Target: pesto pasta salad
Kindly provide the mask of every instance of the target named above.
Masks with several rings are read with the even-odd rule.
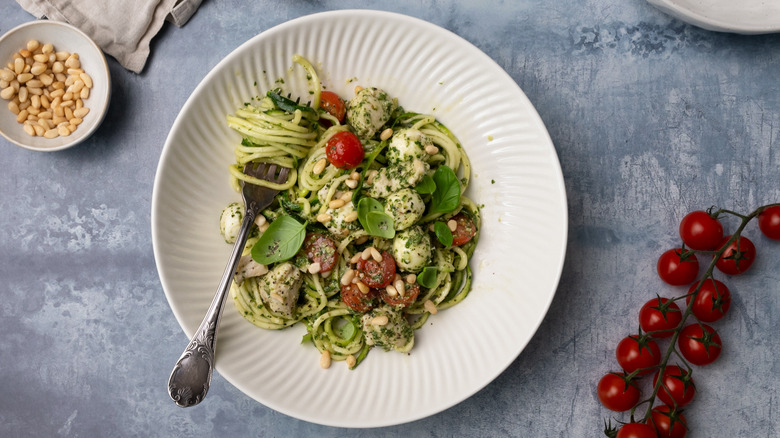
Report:
[[[244,318],[262,329],[283,329],[300,323],[307,328],[303,342],[319,349],[321,367],[328,368],[332,361],[345,361],[350,370],[358,365],[375,346],[387,351],[410,352],[416,333],[431,316],[462,301],[471,290],[472,275],[469,262],[479,238],[480,218],[478,206],[464,195],[471,175],[470,162],[454,134],[432,116],[406,111],[393,96],[376,87],[356,87],[354,96],[347,100],[323,88],[311,62],[297,55],[292,60],[306,71],[310,91],[307,105],[277,89],[246,103],[227,117],[228,126],[242,135],[242,142],[234,148],[236,161],[230,168],[231,182],[238,192],[242,181],[280,190],[274,202],[257,217],[237,269],[230,293],[236,308]],[[249,177],[241,171],[248,162],[269,162],[291,169],[286,183],[275,184]],[[244,215],[244,205],[232,202],[221,212],[220,231],[228,243],[234,243]]]

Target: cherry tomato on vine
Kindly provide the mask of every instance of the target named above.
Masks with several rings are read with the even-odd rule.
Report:
[[[767,237],[774,240],[780,240],[780,206],[774,206],[764,209],[758,216],[758,225],[763,234]]]
[[[655,370],[651,369],[661,362],[661,353],[657,343],[648,336],[631,335],[626,337],[618,343],[616,350],[617,361],[626,373],[631,373],[638,369],[651,368],[638,373],[642,375],[651,373]]]
[[[729,275],[737,275],[746,272],[752,265],[756,256],[756,250],[754,244],[746,237],[740,236],[729,244],[716,262],[716,266],[720,271]],[[731,236],[727,236],[722,239],[719,248],[723,248],[727,243]]]
[[[661,385],[657,393],[658,399],[670,406],[682,407],[689,403],[693,398],[696,392],[694,382],[687,370],[684,370],[675,365],[669,365],[665,367],[661,376]],[[659,379],[660,371],[655,374],[653,381],[654,387]]]
[[[363,160],[365,153],[364,149],[360,141],[356,135],[349,131],[340,131],[333,135],[328,141],[326,147],[326,155],[329,162],[336,167],[342,169],[351,169],[357,167]]]
[[[614,411],[621,412],[631,409],[640,400],[640,392],[633,382],[627,383],[624,373],[609,373],[602,377],[598,384],[597,390],[598,396],[602,404],[607,408]]]
[[[700,250],[713,250],[717,249],[723,235],[723,227],[719,220],[710,216],[706,211],[698,210],[686,215],[682,220],[679,227],[679,233],[685,245],[691,249]]]
[[[339,120],[339,122],[343,122],[346,112],[346,108],[344,103],[336,93],[329,91],[322,91],[320,95],[320,108],[327,112],[335,118]]]
[[[696,318],[704,322],[714,322],[720,319],[726,314],[730,307],[731,299],[731,295],[729,290],[725,284],[717,280],[707,278],[703,282],[692,307],[692,311]],[[698,285],[694,283],[689,290],[689,294],[686,299],[686,303],[690,303],[692,295]]]
[[[639,313],[639,322],[642,330],[655,338],[664,338],[672,336],[675,328],[679,325],[682,320],[682,313],[679,307],[675,302],[666,298],[658,297],[650,300],[643,305]]]
[[[710,325],[694,323],[683,328],[678,337],[678,347],[680,352],[687,361],[693,364],[702,366],[712,363],[719,357],[722,347],[721,339],[717,332]]]
[[[643,423],[627,423],[621,427],[616,436],[616,438],[658,438],[656,431],[653,427],[647,424]]]
[[[650,423],[654,425],[658,438],[684,438],[687,433],[687,422],[682,413],[676,411],[665,405],[661,405],[654,408],[651,412],[651,416]]]
[[[699,271],[699,263],[694,253],[686,254],[684,249],[677,248],[666,251],[660,257],[657,264],[657,271],[661,279],[668,284],[676,286],[688,285],[694,281]]]

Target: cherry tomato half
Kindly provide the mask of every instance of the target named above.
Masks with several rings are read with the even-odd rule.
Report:
[[[650,423],[654,426],[659,438],[684,438],[687,433],[687,422],[684,416],[676,411],[665,405],[661,405],[654,408],[651,412],[651,416]]]
[[[664,403],[670,406],[682,407],[689,403],[693,398],[695,394],[695,386],[693,380],[688,372],[675,365],[670,365],[665,367],[661,378],[662,384],[657,393],[657,397]],[[655,374],[653,381],[654,387],[659,378],[660,371]]]
[[[626,383],[623,373],[609,373],[602,377],[598,384],[597,390],[600,401],[607,408],[614,411],[621,412],[631,409],[639,400],[641,394],[638,388],[632,383]]]
[[[320,108],[327,112],[342,123],[346,113],[346,107],[344,103],[336,93],[329,91],[321,91],[320,98]]]
[[[641,374],[648,374],[654,371],[652,367],[657,366],[661,360],[661,352],[656,342],[647,336],[630,335],[626,337],[618,343],[616,350],[617,361],[626,373],[631,373],[638,369],[650,368],[638,373]]]
[[[476,227],[472,219],[463,213],[459,213],[450,219],[456,221],[457,225],[456,229],[453,233],[453,240],[452,244],[455,246],[459,246],[464,244],[471,240],[476,234]]]
[[[365,154],[364,149],[360,141],[356,135],[349,131],[340,131],[333,135],[328,141],[326,145],[326,156],[328,161],[337,168],[344,169],[352,169],[361,164]]]
[[[746,272],[752,265],[755,260],[756,254],[756,249],[753,243],[746,237],[740,236],[728,245],[725,250],[716,262],[716,267],[722,272],[729,275],[737,275]],[[720,243],[719,248],[723,248],[732,236],[726,236]]]
[[[349,283],[351,284],[341,286],[341,298],[343,302],[352,309],[358,312],[366,312],[372,309],[376,304],[376,289],[370,289],[368,293],[364,294],[358,287],[356,284]]]
[[[621,427],[616,436],[616,438],[658,438],[656,431],[653,427],[647,424],[643,423],[627,423]]]
[[[381,261],[376,261],[372,256],[365,260],[360,258],[357,264],[358,275],[361,281],[370,287],[375,288],[384,288],[394,280],[396,272],[396,264],[392,255],[386,251],[381,251]]]
[[[688,362],[701,366],[710,364],[718,358],[722,349],[722,344],[721,339],[717,332],[709,325],[694,323],[683,328],[678,338],[678,343],[679,351]]]
[[[677,248],[669,250],[663,253],[660,257],[657,264],[657,271],[661,279],[667,283],[676,286],[688,285],[694,281],[699,271],[699,264],[695,254],[684,254],[685,250]]]
[[[723,235],[723,227],[719,220],[711,216],[706,212],[701,210],[697,210],[686,215],[682,220],[679,227],[679,232],[683,241],[690,249],[701,250],[713,250],[717,249]]]
[[[679,307],[675,302],[666,298],[658,297],[650,300],[641,307],[639,314],[639,321],[641,329],[655,338],[664,338],[672,336],[675,328],[679,325],[682,320],[682,314]]]
[[[767,237],[774,240],[780,240],[780,206],[773,206],[765,209],[758,215],[758,225],[763,234]]]
[[[311,233],[306,236],[303,248],[307,257],[311,262],[320,264],[320,272],[327,272],[331,271],[338,261],[339,254],[337,250],[337,245],[331,238],[319,233]]]
[[[696,299],[692,307],[692,311],[696,318],[704,322],[713,322],[719,320],[726,314],[730,307],[731,297],[730,292],[726,285],[720,281],[707,278],[704,281],[696,297]],[[689,304],[692,298],[692,294],[695,290],[698,284],[693,284],[689,290],[689,294],[685,302]]]
[[[380,290],[380,295],[383,301],[390,306],[407,307],[414,303],[419,295],[420,291],[420,287],[417,283],[410,285],[405,283],[405,290],[403,295],[397,294],[393,296],[389,294],[385,288]]]

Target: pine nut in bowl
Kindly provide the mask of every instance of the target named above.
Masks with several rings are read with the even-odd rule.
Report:
[[[109,105],[111,85],[109,69],[103,52],[91,38],[75,27],[66,23],[48,20],[37,20],[17,26],[0,37],[0,132],[11,143],[33,151],[53,151],[62,150],[83,142],[95,132],[104,118]]]

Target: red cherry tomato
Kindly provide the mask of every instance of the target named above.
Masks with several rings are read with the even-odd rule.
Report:
[[[639,313],[639,321],[641,329],[655,338],[664,338],[672,336],[675,328],[679,325],[682,320],[682,314],[679,307],[675,302],[665,298],[657,297],[644,304]]]
[[[712,217],[705,211],[698,210],[687,214],[682,220],[679,227],[679,232],[683,241],[690,249],[701,250],[714,250],[718,248],[718,244],[723,236],[723,228],[718,219]]]
[[[327,112],[335,118],[339,120],[339,122],[343,122],[346,112],[346,108],[344,103],[336,93],[329,91],[322,91],[320,95],[320,108]]]
[[[405,290],[403,295],[399,294],[392,296],[387,292],[386,288],[380,291],[380,295],[383,301],[390,306],[399,307],[407,307],[415,302],[420,293],[420,286],[417,284],[410,285],[405,282]]]
[[[343,302],[352,309],[358,312],[366,312],[372,309],[376,304],[376,292],[374,289],[370,289],[368,293],[364,294],[358,287],[356,284],[349,283],[351,284],[341,286],[341,298]]]
[[[693,398],[695,394],[695,387],[694,382],[689,373],[675,365],[670,365],[665,367],[664,371],[661,378],[662,384],[657,393],[657,397],[664,403],[670,406],[682,407],[689,403]],[[659,378],[660,371],[655,374],[653,381],[654,387]]]
[[[450,219],[456,221],[457,225],[456,229],[453,233],[453,240],[452,244],[455,246],[459,246],[464,244],[471,240],[476,234],[476,227],[472,219],[463,213],[459,213]]]
[[[653,427],[647,424],[641,423],[627,423],[621,427],[616,436],[616,438],[658,438],[656,431]]]
[[[780,206],[773,206],[765,209],[758,215],[758,225],[763,234],[767,237],[774,240],[780,240]]]
[[[366,260],[360,258],[357,264],[358,275],[361,281],[370,287],[375,288],[384,288],[394,280],[396,272],[396,264],[394,259],[391,254],[386,251],[380,251],[382,258],[379,262],[370,257]]]
[[[684,255],[684,249],[672,249],[663,253],[659,259],[657,265],[657,271],[661,279],[666,283],[677,286],[687,285],[693,282],[698,274],[699,270],[699,264],[695,254]]]
[[[658,438],[684,438],[687,433],[687,422],[685,418],[682,414],[665,405],[660,405],[652,409],[650,423],[654,425]]]
[[[726,285],[720,281],[709,278],[705,279],[696,297],[696,299],[692,307],[692,311],[698,320],[705,322],[714,322],[720,319],[726,314],[730,307],[731,297],[730,292]],[[686,299],[686,303],[690,303],[692,295],[698,284],[693,284],[689,290],[689,294]]]
[[[722,346],[721,338],[715,330],[708,325],[694,323],[683,328],[678,338],[678,343],[679,351],[688,362],[701,366],[710,364],[718,358],[721,352]]]
[[[661,360],[661,353],[657,343],[647,336],[632,335],[625,338],[618,343],[616,350],[616,356],[619,364],[627,374],[639,369],[650,368],[639,373],[640,374],[648,374],[654,371],[652,367],[657,366]]]
[[[725,250],[716,262],[716,267],[722,272],[729,275],[737,275],[746,272],[752,265],[756,256],[756,250],[754,244],[746,237],[740,236],[728,245]],[[726,236],[720,243],[719,248],[723,248],[732,236]]]
[[[639,400],[641,394],[638,388],[632,383],[626,383],[623,373],[609,373],[602,377],[598,384],[597,390],[600,401],[608,409],[619,412],[631,409]]]
[[[333,135],[328,141],[326,145],[326,156],[328,161],[337,168],[344,169],[351,169],[356,167],[361,164],[365,154],[364,149],[360,141],[356,135],[349,131],[340,131]]]
[[[337,244],[331,239],[323,234],[315,233],[311,233],[306,236],[303,248],[307,257],[311,262],[320,264],[320,272],[327,272],[331,271],[338,261],[339,254],[337,250]]]

